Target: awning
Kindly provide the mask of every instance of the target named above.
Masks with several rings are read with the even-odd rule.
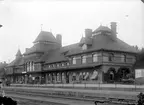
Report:
[[[84,78],[85,80],[89,77],[89,73],[87,73]]]
[[[93,73],[93,74],[90,79],[92,79],[90,80],[96,79],[97,75],[98,77],[98,72],[95,70]]]
[[[72,76],[76,76],[76,73],[73,73]]]

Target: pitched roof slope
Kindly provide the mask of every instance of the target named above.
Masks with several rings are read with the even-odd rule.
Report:
[[[20,49],[18,49],[18,53],[17,51],[16,56],[22,56]]]
[[[50,63],[63,61],[67,61],[67,59],[61,51],[60,49],[55,49],[57,50],[52,50],[46,53],[41,57],[40,61],[45,61],[46,63]]]
[[[33,43],[42,41],[47,42],[57,42],[56,39],[51,32],[41,31]]]
[[[23,65],[24,64],[24,60],[21,56],[21,58],[13,60],[10,64],[7,65],[9,66],[16,66]]]
[[[114,51],[119,51],[132,53],[136,53],[138,52],[137,49],[129,45],[123,41],[118,38],[117,37],[115,41],[113,41],[110,35],[106,35],[100,34],[101,35],[97,35],[93,36],[92,41],[92,46],[88,49],[84,51],[93,51],[102,49]],[[68,54],[69,55],[71,55],[84,52],[80,46],[78,45],[76,45],[75,48],[71,49],[70,50]]]
[[[106,31],[111,32],[111,29],[106,26],[104,26],[100,25],[97,29],[93,31],[93,33],[101,31]]]

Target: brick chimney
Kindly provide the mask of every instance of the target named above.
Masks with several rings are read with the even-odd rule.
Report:
[[[116,24],[118,23],[114,22],[111,22],[111,26],[112,34],[114,37],[117,37],[117,25]]]
[[[57,34],[56,37],[57,42],[59,43],[60,47],[62,47],[62,35],[61,34]]]
[[[92,36],[92,29],[85,29],[85,37],[87,38],[91,38]]]

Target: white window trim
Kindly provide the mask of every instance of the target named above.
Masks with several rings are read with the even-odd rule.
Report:
[[[82,64],[85,64],[86,62],[86,60],[87,56],[85,55],[83,55],[82,58]]]
[[[76,57],[73,57],[72,60],[72,64],[76,64]]]
[[[98,55],[99,54],[95,53],[93,55],[93,62],[98,62]]]

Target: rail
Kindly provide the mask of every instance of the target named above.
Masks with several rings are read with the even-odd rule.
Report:
[[[131,85],[117,84],[85,84],[87,83],[83,84],[76,84],[72,83],[74,84],[11,84],[11,86],[22,87],[43,87],[50,88],[48,87],[52,88],[51,87],[55,88],[59,87],[57,88],[79,88],[92,89],[107,90],[115,90],[130,91],[136,91],[140,92],[144,90],[144,85]]]

